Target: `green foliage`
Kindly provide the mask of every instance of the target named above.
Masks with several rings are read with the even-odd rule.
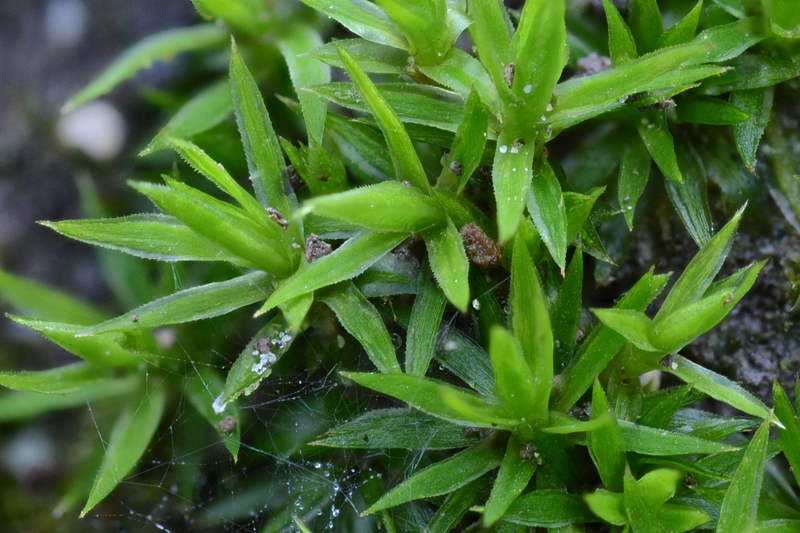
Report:
[[[800,214],[791,150],[771,112],[798,74],[798,2],[664,2],[632,0],[624,11],[603,0],[606,24],[573,2],[530,0],[510,13],[499,0],[308,0],[286,11],[256,0],[193,1],[201,16],[220,23],[170,31],[136,45],[68,103],[71,107],[101,96],[145,66],[180,52],[210,49],[230,57],[228,74],[189,96],[141,155],[170,148],[176,165],[161,185],[146,174],[131,184],[162,212],[110,218],[98,203],[90,218],[42,223],[62,235],[110,250],[171,265],[161,286],[145,270],[119,276],[111,266],[110,285],[131,311],[107,313],[60,292],[0,271],[0,298],[24,316],[8,316],[83,360],[47,370],[0,372],[0,384],[17,392],[0,396],[0,421],[16,421],[94,401],[107,402],[99,431],[112,427],[101,459],[82,469],[97,476],[71,497],[89,513],[129,476],[153,443],[167,409],[190,404],[209,436],[223,443],[234,462],[263,448],[270,460],[337,456],[343,473],[361,461],[391,472],[396,483],[364,482],[348,500],[361,516],[376,514],[387,531],[584,531],[664,532],[714,528],[718,531],[791,531],[799,515],[795,488],[766,467],[769,459],[782,450],[796,475],[800,469],[800,422],[782,386],[774,384],[774,411],[743,386],[693,361],[683,349],[722,322],[753,287],[765,261],[757,261],[717,280],[743,220],[747,198],[762,209],[767,194],[747,194],[731,174],[745,169],[760,173],[759,144],[768,143],[773,168],[747,190],[762,188]],[[345,379],[342,396],[334,395],[334,373],[326,373],[325,398],[302,407],[325,414],[319,425],[290,413],[296,432],[290,438],[277,414],[268,447],[245,432],[249,397],[281,373],[290,365],[303,376],[334,367]],[[655,313],[648,311],[671,275],[642,270],[626,255],[638,236],[674,214],[698,249]],[[265,525],[263,531],[316,530],[315,510],[330,503],[326,496],[301,488],[294,507],[287,500]],[[359,37],[325,42],[308,7],[330,17]],[[708,397],[756,418],[726,417],[690,406]],[[575,53],[594,49],[611,57],[588,69]],[[668,373],[686,384],[667,390],[643,376]],[[233,341],[219,349],[212,330],[231,326]],[[388,397],[352,403],[366,388]],[[343,69],[353,82],[333,82],[332,68]],[[180,335],[177,347],[163,341],[163,332]],[[341,449],[366,450],[365,455],[334,455]],[[235,311],[259,303],[252,318]],[[459,44],[466,29],[475,48]],[[165,158],[150,163],[168,172]],[[713,221],[729,219],[715,234]],[[274,485],[288,485],[276,470]],[[758,427],[748,444],[741,435]]]

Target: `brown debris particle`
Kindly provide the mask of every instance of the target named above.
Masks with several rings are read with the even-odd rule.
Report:
[[[222,432],[227,433],[231,433],[235,430],[236,421],[233,416],[227,416],[222,420],[218,424]]]
[[[487,236],[483,229],[473,222],[466,225],[461,228],[460,232],[467,255],[471,262],[480,268],[485,269],[500,265],[502,260],[502,256],[499,248],[495,242]]]
[[[298,190],[303,188],[306,184],[302,177],[301,178],[296,169],[293,165],[288,165],[286,168],[286,175],[288,179],[294,190]]]
[[[515,71],[515,62],[510,62],[505,68],[503,72],[503,76],[509,88],[512,88],[514,79]]]
[[[287,220],[275,209],[267,206],[266,210],[270,218],[275,222],[284,230],[288,229],[289,224]]]
[[[270,352],[270,339],[265,337],[261,337],[255,341],[253,346],[254,350],[256,350],[261,353],[266,353]]]
[[[315,234],[311,232],[306,242],[305,256],[307,261],[311,263],[333,252],[331,245],[321,239]]]
[[[477,435],[482,440],[492,435],[495,431],[491,429],[485,428],[479,428],[467,426],[462,428],[464,436],[468,437]]]
[[[672,98],[668,98],[651,105],[639,107],[639,111],[646,112],[652,110],[662,110],[674,108],[677,104],[675,102]]]
[[[529,460],[533,459],[537,451],[535,444],[531,440],[531,442],[526,443],[519,453],[520,457],[524,460]]]
[[[461,162],[455,160],[450,163],[450,168],[452,172],[455,176],[461,176],[463,166]]]
[[[611,59],[606,56],[600,56],[596,53],[592,52],[588,56],[578,59],[577,62],[578,71],[577,76],[588,76],[602,72],[611,68]]]

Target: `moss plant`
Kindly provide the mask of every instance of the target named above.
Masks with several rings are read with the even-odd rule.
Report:
[[[497,0],[301,0],[321,16],[293,1],[192,0],[201,16],[215,21],[154,36],[130,50],[66,105],[68,109],[103,95],[147,65],[183,51],[228,58],[230,68],[184,104],[141,153],[164,172],[162,181],[132,180],[129,186],[152,202],[156,211],[105,219],[91,184],[82,184],[91,218],[42,223],[65,236],[103,248],[124,290],[134,293],[143,276],[120,253],[173,265],[171,272],[191,272],[197,286],[152,288],[153,300],[115,316],[13,274],[0,274],[0,295],[16,312],[8,318],[36,331],[81,359],[47,371],[0,372],[0,384],[16,392],[0,396],[4,419],[23,420],[47,411],[95,403],[103,413],[104,446],[82,463],[58,510],[102,517],[122,482],[147,467],[139,461],[169,433],[184,447],[175,458],[221,440],[234,460],[226,476],[245,476],[239,459],[277,472],[230,499],[256,494],[283,502],[262,512],[261,531],[497,531],[727,532],[800,530],[799,492],[784,469],[766,466],[781,451],[800,480],[800,418],[778,382],[772,408],[738,384],[681,355],[681,350],[725,319],[756,282],[764,261],[721,275],[743,217],[774,200],[792,225],[800,214],[794,133],[786,131],[774,103],[797,113],[800,64],[800,0],[666,2],[631,0],[622,13],[612,1],[529,0],[510,10]],[[297,366],[306,376],[333,367],[322,387],[341,400],[318,405],[324,422],[286,446],[287,429],[257,415],[278,389],[265,390],[275,375]],[[679,218],[697,250],[676,276],[654,269],[622,276],[631,244],[651,230],[654,217],[665,212]],[[291,502],[280,487],[298,481],[297,474],[281,474],[277,464],[301,464],[305,457],[323,457],[337,472],[376,469],[392,481],[360,481],[346,494],[347,517],[338,519],[337,495],[306,490]],[[187,436],[173,414],[186,404],[213,430]],[[236,352],[227,342],[220,362],[204,349],[217,343],[215,329],[238,332]],[[260,88],[287,74],[294,89],[274,97]],[[352,33],[324,43],[327,15]],[[619,273],[612,298],[587,299]],[[773,162],[758,159],[759,142],[767,130]],[[268,447],[252,428],[254,421],[272,431]],[[296,124],[302,120],[306,136],[299,142]]]

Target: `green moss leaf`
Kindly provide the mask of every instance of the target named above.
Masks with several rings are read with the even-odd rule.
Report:
[[[383,496],[364,513],[369,514],[414,500],[448,493],[457,489],[500,465],[503,456],[502,449],[495,443],[497,439],[489,438],[449,458],[421,470]]]
[[[145,452],[156,430],[162,415],[166,401],[166,395],[163,388],[156,388],[142,395],[138,395],[133,398],[127,410],[122,413],[115,423],[105,448],[105,456],[96,477],[87,502],[80,515],[84,516],[111,493],[117,485],[125,479]]]
[[[731,533],[751,530],[756,524],[756,516],[766,460],[770,426],[769,420],[765,420],[753,436],[730,484],[723,499],[716,531],[720,533]]]
[[[284,231],[273,219],[263,223],[261,217],[255,218],[248,212],[230,205],[198,190],[176,181],[167,178],[167,187],[141,182],[131,183],[132,187],[146,196],[162,211],[175,217],[188,226],[196,233],[227,253],[238,257],[239,261],[277,275],[286,275],[291,271],[292,259],[289,254],[289,238]]]
[[[508,508],[526,488],[534,473],[536,468],[530,460],[523,459],[520,454],[522,450],[522,446],[516,438],[509,438],[505,455],[502,462],[491,492],[484,509],[483,523],[485,527],[490,527],[502,517]]]
[[[238,409],[231,407],[227,408],[224,413],[216,413],[213,407],[213,401],[223,390],[225,384],[222,379],[213,372],[196,368],[197,374],[186,381],[186,396],[190,403],[212,427],[218,435],[233,458],[234,462],[238,462],[238,454],[241,442],[242,417]],[[230,425],[226,417],[233,417],[233,423],[231,431],[224,430]]]
[[[434,355],[437,336],[447,302],[447,298],[432,279],[432,273],[427,263],[420,270],[417,282],[417,295],[414,300],[406,344],[405,371],[410,374],[424,376]]]
[[[675,355],[665,362],[664,369],[689,384],[694,388],[745,413],[765,419],[771,418],[769,410],[761,401],[741,387],[730,380],[710,370],[704,368],[679,355]]]
[[[549,312],[536,269],[521,236],[515,238],[512,261],[510,302],[511,310],[511,325],[533,379],[533,386],[528,395],[530,402],[526,402],[526,408],[532,419],[546,419],[548,415],[548,406],[553,377],[553,336]],[[502,351],[492,357],[502,357]]]
[[[694,37],[702,12],[703,0],[699,0],[693,9],[692,8],[686,16],[665,32],[658,38],[657,48],[663,48],[683,44],[691,41]]]
[[[56,289],[0,270],[0,298],[14,308],[37,319],[83,325],[92,325],[107,319],[108,314],[63,292]]]
[[[509,417],[506,411],[495,400],[461,388],[434,379],[404,374],[343,373],[344,376],[367,388],[392,396],[428,414],[459,425],[492,428],[497,427],[512,427],[519,421]]]
[[[629,60],[638,58],[638,53],[635,41],[632,32],[621,16],[615,5],[609,0],[603,0],[603,5],[606,17],[608,28],[608,45],[613,66],[617,66],[622,64]]]
[[[532,185],[527,197],[528,210],[539,234],[555,262],[563,271],[566,265],[566,256],[568,241],[568,220],[565,201],[560,184],[546,158],[542,157],[534,164]]]
[[[589,452],[605,487],[613,492],[622,492],[626,460],[619,427],[616,419],[612,416],[609,424],[591,431],[588,436]],[[599,380],[595,380],[592,393],[592,408],[591,419],[595,420],[611,412],[607,399]]]
[[[360,94],[366,102],[379,124],[388,145],[390,154],[395,168],[396,176],[399,181],[407,181],[418,187],[424,192],[429,194],[431,190],[427,177],[417,154],[397,114],[387,102],[367,75],[347,53],[344,49],[340,49],[340,53],[348,73],[356,85]]]
[[[327,286],[356,277],[363,272],[406,238],[405,234],[374,232],[363,231],[347,241],[331,253],[310,263],[305,263],[290,277],[280,284],[264,305],[257,313],[257,316],[291,299],[310,293]]]
[[[397,182],[384,182],[379,184],[355,188],[341,193],[313,198],[304,204],[301,212],[305,214],[312,212],[322,216],[353,223],[368,229],[393,232],[417,233],[445,224],[446,214],[438,204],[415,187],[410,187]]]
[[[424,237],[429,259],[431,270],[437,282],[447,298],[451,303],[465,313],[470,299],[469,272],[469,263],[464,247],[461,235],[450,218],[447,218],[447,225],[442,229],[427,232]]]
[[[385,373],[400,372],[400,368],[393,344],[382,318],[375,308],[351,282],[346,282],[328,292],[322,299],[335,313],[343,327],[359,341],[378,370]]]
[[[110,380],[112,376],[108,368],[84,362],[79,362],[48,370],[36,371],[0,372],[0,386],[19,391],[49,394],[62,394],[75,392],[80,390],[85,386],[104,381]]]
[[[282,315],[277,315],[259,330],[257,334],[249,341],[229,370],[224,387],[220,393],[214,398],[206,398],[202,401],[209,403],[215,416],[223,414],[234,400],[243,395],[247,396],[257,389],[260,383],[272,374],[272,367],[290,348],[296,336]],[[231,411],[235,415],[236,409]]]
[[[108,334],[91,337],[75,337],[86,328],[81,325],[68,324],[31,319],[12,315],[8,315],[10,319],[17,323],[30,328],[39,333],[44,337],[60,346],[69,352],[93,364],[104,366],[133,368],[142,363],[143,359],[121,347],[116,334]],[[148,332],[134,332],[144,335],[149,335]]]
[[[199,236],[187,226],[174,217],[157,214],[139,214],[119,218],[70,220],[55,222],[43,222],[42,224],[65,236],[90,244],[127,253],[137,257],[169,262],[184,261],[225,261],[241,266],[249,266],[250,263],[215,246]]]
[[[784,427],[776,426],[776,431],[783,450],[783,452],[789,463],[792,471],[796,480],[800,479],[800,421],[783,388],[777,380],[775,380],[773,386],[774,409],[775,415],[782,425]]]
[[[64,105],[62,112],[67,112],[109,92],[120,83],[132,77],[138,72],[158,61],[167,60],[180,53],[223,46],[229,35],[225,28],[209,24],[169,30],[147,37],[132,47],[117,59],[102,73]]]
[[[359,417],[335,426],[311,444],[328,447],[356,449],[391,449],[428,450],[462,448],[473,444],[479,439],[478,434],[467,436],[461,427],[415,410],[393,408],[387,409],[373,410]]]
[[[286,216],[291,213],[290,204],[285,192],[284,179],[285,166],[282,153],[267,110],[255,80],[245,64],[233,41],[229,73],[233,97],[233,104],[237,122],[248,165],[251,180],[258,200],[264,206],[271,206]]]
[[[377,6],[364,0],[301,0],[307,5],[322,12],[340,23],[354,33],[370,41],[391,46],[396,48],[407,49],[408,45],[404,37],[392,24],[384,12]]]
[[[272,290],[272,277],[262,272],[252,272],[227,281],[212,283],[180,291],[148,303],[118,317],[83,330],[79,335],[84,336],[96,335],[111,332],[126,331],[194,321],[221,315],[265,299]]]

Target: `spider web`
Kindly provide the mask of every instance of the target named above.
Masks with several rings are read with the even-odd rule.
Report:
[[[186,397],[168,404],[161,425],[141,461],[105,501],[92,510],[82,522],[91,531],[163,531],[175,533],[183,531],[270,532],[297,531],[297,527],[286,523],[294,513],[314,531],[376,531],[375,518],[358,516],[368,508],[364,495],[369,494],[372,502],[388,488],[419,467],[427,450],[397,453],[384,450],[342,450],[306,445],[324,432],[375,407],[399,404],[348,383],[337,374],[340,369],[352,369],[352,362],[344,363],[326,356],[316,361],[319,366],[309,372],[300,364],[276,365],[274,374],[265,379],[253,395],[238,399],[242,415],[241,446],[237,465],[207,422],[189,403]],[[210,367],[224,377],[239,352],[196,353],[185,348],[187,379],[203,379],[197,368]],[[367,371],[370,363],[355,340],[336,332],[337,351]],[[319,356],[308,334],[301,334],[282,362],[299,352]],[[94,422],[101,445],[107,445],[109,429]],[[234,342],[243,346],[247,340],[238,335]],[[222,318],[232,329],[235,318]],[[96,407],[87,401],[90,416]],[[400,336],[394,335],[395,344],[400,345]],[[209,391],[209,403],[214,399]]]

